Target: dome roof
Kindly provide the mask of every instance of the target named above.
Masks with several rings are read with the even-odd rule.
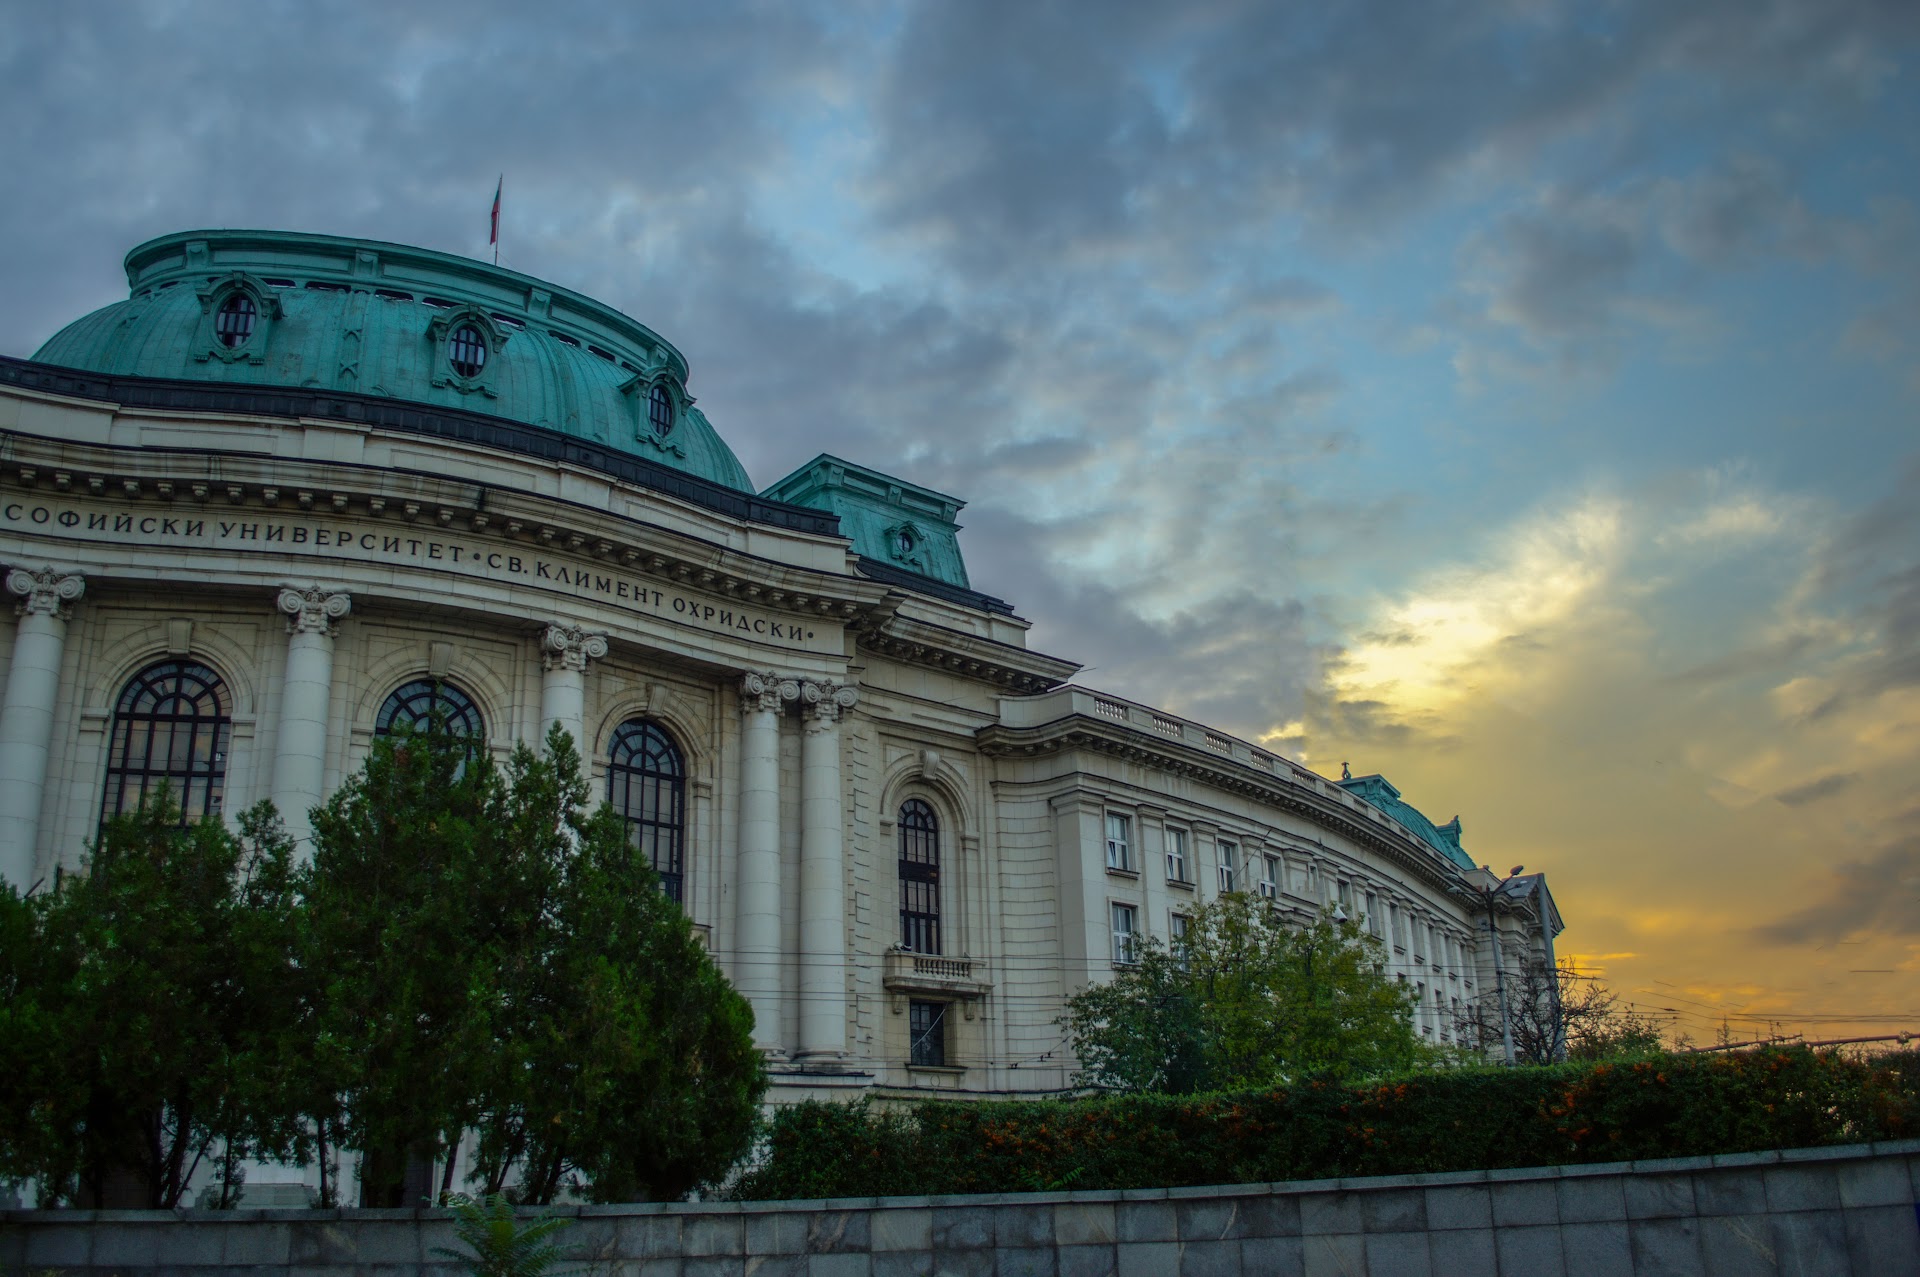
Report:
[[[368,394],[494,415],[601,444],[750,493],[748,474],[684,391],[688,368],[682,354],[651,330],[599,302],[521,274],[458,256],[381,242],[273,231],[194,231],[165,236],[136,247],[125,260],[131,296],[66,326],[34,355],[37,362],[118,375],[300,387]]]

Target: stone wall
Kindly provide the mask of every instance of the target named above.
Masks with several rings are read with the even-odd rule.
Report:
[[[563,1238],[586,1272],[638,1277],[890,1277],[925,1274],[1150,1277],[1223,1274],[1635,1274],[1920,1274],[1920,1139],[1893,1143],[1635,1163],[1207,1188],[777,1203],[580,1207]],[[244,1211],[234,1212],[7,1212],[0,1219],[0,1272],[69,1274],[204,1273],[285,1277],[379,1277],[463,1271],[433,1253],[454,1243],[445,1211]]]

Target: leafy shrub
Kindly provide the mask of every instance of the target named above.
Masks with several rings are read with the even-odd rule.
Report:
[[[1481,1068],[1423,1072],[1355,1085],[1316,1081],[1257,1091],[1193,1096],[1133,1095],[1067,1100],[921,1103],[890,1110],[867,1104],[806,1103],[781,1109],[771,1119],[765,1158],[733,1190],[743,1200],[961,1193],[1189,1186],[1613,1161],[1798,1147],[1920,1135],[1920,1053],[1908,1052],[1867,1060],[1793,1049],[1516,1069]]]
[[[561,1257],[560,1247],[546,1239],[572,1223],[565,1217],[547,1216],[522,1224],[505,1194],[495,1193],[477,1201],[464,1195],[453,1195],[448,1202],[455,1215],[454,1233],[470,1249],[467,1255],[445,1247],[434,1247],[434,1253],[463,1264],[474,1277],[543,1277]]]

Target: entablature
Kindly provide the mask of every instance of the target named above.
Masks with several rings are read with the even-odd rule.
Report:
[[[1315,791],[1295,777],[1289,765],[1284,774],[1257,768],[1202,745],[1198,747],[1126,724],[1074,711],[1036,726],[1011,727],[1001,722],[981,729],[977,736],[981,752],[991,757],[1036,757],[1088,750],[1152,767],[1290,812],[1375,853],[1395,867],[1446,893],[1456,885],[1457,874],[1423,843],[1392,826],[1373,809],[1332,787],[1336,794]]]

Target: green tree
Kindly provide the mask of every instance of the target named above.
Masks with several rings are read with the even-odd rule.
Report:
[[[377,742],[363,770],[314,815],[315,856],[307,876],[307,969],[318,973],[312,994],[318,1043],[310,1075],[310,1113],[342,1145],[362,1150],[362,1204],[403,1204],[409,1162],[443,1159],[442,1190],[452,1187],[452,1150],[469,1129],[480,1135],[474,1178],[493,1194],[517,1179],[520,1200],[544,1203],[569,1182],[604,1200],[678,1195],[722,1173],[747,1147],[764,1081],[746,1004],[720,977],[681,914],[631,847],[624,823],[608,809],[589,815],[578,756],[564,731],[551,733],[541,753],[518,747],[502,772],[459,737],[431,729]]]
[[[556,728],[540,758],[522,750],[508,765],[512,812],[527,841],[558,830],[549,847],[552,871],[538,878],[552,893],[534,916],[527,943],[504,972],[496,1024],[500,1048],[481,1103],[477,1183],[491,1195],[518,1171],[520,1201],[545,1204],[568,1182],[598,1201],[673,1198],[723,1176],[748,1150],[766,1083],[763,1062],[752,1041],[752,1011],[716,968],[680,908],[665,896],[649,863],[634,849],[626,823],[608,806],[584,816],[587,789],[569,738]]]
[[[224,1162],[223,1185],[236,1187],[232,1168],[242,1156],[299,1157],[305,1146],[284,1063],[291,1057],[294,911],[290,845],[269,804],[243,814],[237,836],[216,818],[186,825],[164,790],[135,812],[108,821],[81,874],[69,875],[49,897],[0,899],[0,975],[8,1006],[0,1016],[0,1062],[6,1066],[4,1175],[38,1180],[43,1197],[85,1204],[167,1208],[178,1206],[195,1172],[211,1157]]]
[[[1413,993],[1389,974],[1380,942],[1359,926],[1322,913],[1300,926],[1288,925],[1268,902],[1233,893],[1195,911],[1176,954],[1149,940],[1136,962],[1107,984],[1092,986],[1070,998],[1064,1024],[1082,1064],[1081,1083],[1126,1091],[1188,1092],[1269,1085],[1306,1076],[1360,1077],[1403,1069],[1438,1057],[1413,1031]]]
[[[500,836],[506,798],[499,773],[467,740],[438,726],[376,739],[363,768],[312,815],[314,856],[301,878],[306,905],[302,967],[310,973],[315,1044],[307,1077],[309,1114],[336,1144],[360,1151],[361,1206],[407,1206],[407,1172],[452,1149],[477,1115],[479,1078],[494,1042],[489,1019],[501,953],[514,949],[528,905],[514,897],[525,864],[499,863],[511,840]]]

